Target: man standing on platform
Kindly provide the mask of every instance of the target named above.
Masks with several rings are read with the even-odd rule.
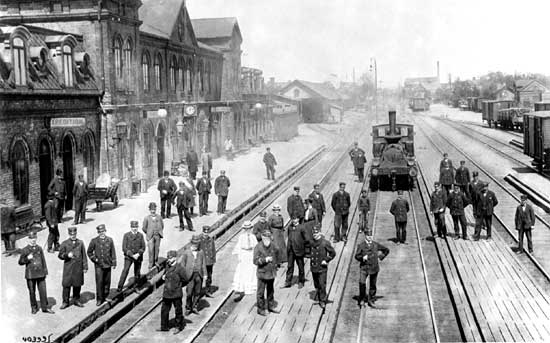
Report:
[[[485,227],[482,222],[482,219],[478,212],[478,204],[481,193],[483,186],[483,182],[479,178],[479,174],[477,170],[472,173],[473,179],[468,186],[468,192],[472,205],[472,210],[474,218],[475,224],[474,222],[475,227],[480,226],[480,230]]]
[[[368,229],[365,233],[365,239],[363,242],[359,243],[356,250],[355,259],[360,262],[360,273],[359,290],[360,292],[358,301],[358,305],[361,306],[363,301],[367,301],[368,307],[375,307],[374,303],[377,289],[376,287],[377,277],[380,269],[378,260],[383,260],[389,253],[389,249],[377,242],[373,241],[372,231]],[[370,277],[369,286],[369,292],[367,298],[366,289],[366,279]]]
[[[169,313],[172,306],[174,304],[176,319],[176,328],[173,334],[178,334],[183,330],[184,326],[183,308],[182,306],[183,294],[182,289],[187,283],[188,278],[184,269],[177,261],[177,255],[176,251],[172,250],[167,253],[167,264],[165,273],[162,277],[165,282],[162,301],[161,312],[161,326],[157,331],[169,331]]]
[[[279,265],[287,262],[286,245],[284,237],[284,219],[281,214],[281,210],[280,205],[276,204],[272,208],[273,213],[268,217],[268,222],[270,229],[269,231],[272,232],[273,243],[276,247],[278,251],[277,262]],[[261,241],[261,234],[260,239]]]
[[[299,195],[300,191],[300,186],[294,186],[294,190],[295,194],[290,195],[287,199],[287,211],[290,218],[297,218],[301,222],[303,222],[304,214],[305,214],[305,210],[301,196]]]
[[[328,240],[324,239],[321,232],[321,225],[317,223],[313,229],[313,239],[311,245],[311,251],[310,268],[316,292],[316,299],[318,299],[320,307],[324,310],[326,306],[327,301],[326,284],[328,268],[328,263],[336,256],[336,252]]]
[[[66,186],[63,177],[61,169],[57,169],[56,174],[50,183],[48,187],[49,193],[54,195],[55,199],[56,214],[58,223],[61,223],[64,211],[65,202],[66,194]]]
[[[196,187],[199,197],[199,212],[200,216],[207,215],[208,211],[208,201],[212,186],[210,180],[207,176],[207,173],[203,171],[202,176],[197,182]]]
[[[266,147],[266,152],[263,157],[263,161],[266,167],[267,177],[268,180],[274,180],[275,178],[275,165],[277,165],[276,159],[270,150],[270,147]]]
[[[354,147],[349,153],[350,156],[354,166],[355,173],[359,178],[359,182],[363,182],[364,178],[364,166],[367,161],[365,155],[365,151],[359,148],[358,149],[358,144],[359,143],[355,142]]]
[[[38,287],[40,302],[41,312],[53,314],[54,312],[48,308],[48,304],[46,286],[46,278],[48,271],[44,254],[42,248],[36,244],[37,236],[36,231],[31,231],[28,236],[29,244],[21,250],[21,254],[18,263],[21,265],[25,265],[25,276],[29,293],[32,314],[36,314],[38,311],[38,305],[36,299],[36,288]]]
[[[202,171],[207,173],[208,178],[210,179],[211,177],[212,162],[212,158],[210,152],[207,151],[205,147],[203,147],[201,155],[201,157]]]
[[[233,160],[233,144],[231,139],[229,138],[231,137],[227,137],[224,143],[224,146],[227,160]]]
[[[447,195],[452,191],[452,187],[455,179],[454,173],[454,169],[450,168],[448,164],[443,164],[443,166],[440,170],[440,174],[439,181],[443,187]]]
[[[47,241],[48,247],[47,252],[51,253],[55,251],[59,251],[59,239],[60,235],[59,233],[57,217],[53,194],[48,194],[48,199],[44,207],[44,211],[49,232]]]
[[[287,265],[286,281],[284,287],[287,288],[291,287],[292,283],[294,268],[294,261],[298,266],[298,275],[299,289],[303,288],[305,282],[304,259],[307,250],[309,250],[310,238],[307,233],[303,224],[299,224],[298,219],[294,218],[288,229],[287,254],[288,266]]]
[[[124,258],[124,265],[118,285],[117,291],[122,291],[125,282],[131,266],[134,265],[134,285],[137,283],[141,276],[141,266],[145,249],[145,241],[143,235],[138,230],[138,221],[132,220],[130,224],[131,231],[124,234],[122,247]]]
[[[85,217],[86,207],[88,192],[88,184],[84,181],[82,173],[78,177],[78,181],[75,182],[73,189],[73,194],[75,205],[75,215],[73,225],[76,225],[80,223],[85,223]]]
[[[87,253],[90,259],[95,265],[96,291],[96,305],[99,306],[105,301],[110,292],[111,278],[111,268],[116,269],[116,254],[113,239],[106,236],[106,228],[104,224],[97,225],[98,236],[92,239],[88,247]]]
[[[468,186],[470,182],[470,173],[468,169],[465,165],[465,161],[461,160],[463,161],[460,161],[460,167],[456,170],[455,175],[455,184],[459,186],[461,190],[465,195],[469,197],[468,190]]]
[[[447,235],[445,220],[445,210],[447,202],[447,198],[445,192],[441,188],[440,182],[435,182],[434,184],[435,190],[431,193],[430,209],[434,217],[434,221],[437,229],[437,233],[438,237],[442,238]]]
[[[185,274],[189,276],[186,292],[187,293],[186,306],[186,315],[193,313],[198,314],[198,302],[202,294],[202,283],[204,278],[207,273],[206,264],[206,260],[204,252],[199,250],[199,246],[201,242],[201,239],[199,235],[193,235],[190,244],[190,248],[186,249],[181,257],[181,264],[185,271]]]
[[[190,148],[186,155],[186,160],[187,166],[190,176],[192,180],[195,180],[198,169],[199,160],[198,156],[193,147],[190,147]]]
[[[454,170],[453,163],[451,162],[453,161],[448,158],[448,154],[444,152],[442,161],[440,163],[440,171],[446,166],[453,170]]]
[[[521,202],[518,206],[516,210],[515,217],[515,226],[518,231],[518,238],[519,244],[516,253],[520,254],[524,252],[523,245],[523,240],[524,234],[527,238],[527,241],[529,253],[533,253],[532,236],[532,231],[534,228],[536,218],[533,209],[531,205],[527,203],[527,195],[523,194],[521,196]]]
[[[258,242],[262,241],[261,240],[261,233],[266,230],[268,230],[272,232],[270,225],[267,221],[267,213],[263,210],[259,215],[259,220],[254,224],[252,233],[256,236]]]
[[[308,198],[312,200],[312,204],[315,209],[316,209],[319,223],[322,224],[322,219],[326,212],[326,210],[324,198],[320,191],[320,187],[319,184],[315,184],[312,193],[311,192]]]
[[[268,231],[264,231],[262,234],[262,242],[258,243],[254,249],[253,262],[257,267],[257,272],[256,274],[258,279],[257,296],[257,313],[262,316],[266,316],[267,315],[265,307],[265,293],[267,293],[267,310],[273,313],[277,313],[281,312],[275,309],[274,290],[274,283],[277,271],[277,261],[278,251],[274,244],[272,244],[272,234]]]
[[[206,278],[204,294],[208,297],[211,297],[212,289],[211,290],[212,281],[213,267],[216,261],[216,251],[215,242],[214,238],[209,235],[211,231],[211,227],[206,225],[202,227],[201,241],[199,246],[199,250],[203,252],[205,257],[206,269]]]
[[[64,261],[62,285],[63,289],[63,302],[60,308],[62,310],[69,306],[69,299],[71,287],[73,288],[73,297],[74,305],[80,307],[84,307],[80,302],[80,291],[84,281],[84,273],[86,273],[88,269],[88,264],[86,254],[86,249],[83,241],[77,239],[77,227],[69,227],[68,229],[69,239],[62,242],[58,256],[58,258]]]
[[[398,198],[393,201],[390,208],[390,212],[394,217],[395,221],[396,233],[396,241],[397,245],[402,244],[408,244],[406,241],[407,214],[410,209],[409,204],[407,200],[403,198],[403,191],[398,189]]]
[[[347,241],[348,219],[349,213],[349,209],[351,205],[350,194],[344,190],[346,185],[344,182],[339,182],[339,190],[333,194],[331,202],[331,206],[334,211],[335,215],[334,222],[334,243],[338,243],[341,239],[345,242]]]
[[[229,188],[230,186],[230,181],[225,175],[225,170],[220,170],[220,176],[217,177],[215,181],[215,193],[218,197],[218,203],[217,210],[218,214],[223,214],[226,210],[226,206]]]
[[[158,189],[160,193],[161,207],[161,216],[163,219],[170,218],[171,214],[171,205],[175,194],[177,190],[177,187],[175,183],[169,176],[170,175],[168,171],[164,171],[164,177],[160,180],[159,180],[157,189]]]
[[[156,214],[156,210],[157,206],[153,201],[149,205],[150,214],[145,217],[143,221],[142,229],[145,234],[148,247],[149,263],[149,269],[152,269],[154,265],[156,265],[158,261],[159,249],[161,240],[163,237],[163,230],[164,226],[162,217]]]
[[[368,197],[367,190],[362,188],[360,196],[358,200],[359,218],[359,229],[362,233],[363,232],[367,229],[368,222],[368,218],[370,213],[370,201]]]
[[[179,225],[180,231],[185,231],[185,226],[183,220],[185,218],[188,230],[194,231],[192,221],[190,215],[189,209],[192,204],[192,192],[188,189],[183,181],[179,182],[180,189],[176,193],[176,206],[178,214],[179,220]]]
[[[484,183],[481,193],[479,197],[478,205],[478,209],[477,211],[483,223],[485,224],[487,232],[487,240],[491,240],[492,217],[494,212],[494,208],[498,203],[496,196],[492,191],[488,190],[488,183]],[[475,235],[479,240],[481,227],[476,225],[476,230]]]
[[[468,200],[464,193],[463,194],[459,186],[460,185],[455,185],[454,191],[449,194],[447,201],[447,206],[453,219],[453,222],[455,234],[455,240],[460,239],[459,222],[462,229],[462,237],[465,241],[468,239],[467,232],[466,218],[465,217],[464,209],[468,204]],[[475,236],[473,240],[477,240]]]

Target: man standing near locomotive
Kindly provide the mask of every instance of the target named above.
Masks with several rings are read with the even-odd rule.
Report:
[[[86,207],[88,192],[88,184],[84,180],[82,174],[78,174],[78,181],[75,182],[73,189],[73,194],[75,206],[75,213],[73,225],[77,225],[77,224],[85,222],[85,217]]]
[[[330,242],[323,237],[321,231],[321,225],[317,223],[313,229],[313,239],[311,245],[311,251],[310,268],[316,292],[316,298],[319,302],[320,307],[324,310],[327,302],[326,283],[328,268],[328,264],[336,255],[336,253]]]
[[[277,262],[278,251],[274,244],[272,244],[272,234],[268,231],[264,231],[262,234],[262,241],[255,246],[253,256],[253,263],[257,266],[257,270],[256,274],[258,279],[257,288],[257,313],[262,316],[266,316],[267,315],[265,307],[266,298],[264,293],[267,293],[267,311],[274,313],[279,313],[281,312],[275,309],[274,290],[274,283],[277,272]]]
[[[367,161],[365,155],[365,151],[362,149],[358,147],[358,142],[354,142],[354,147],[350,150],[349,154],[352,162],[353,162],[355,175],[359,176],[359,182],[363,182],[364,174],[364,165]]]
[[[319,223],[322,224],[322,219],[326,212],[325,201],[323,196],[320,191],[320,187],[319,184],[315,184],[314,187],[313,191],[309,194],[308,198],[312,200],[312,206],[316,209]]]
[[[84,307],[80,302],[80,295],[81,287],[84,282],[84,273],[86,273],[88,269],[88,264],[86,254],[86,249],[83,241],[77,239],[77,227],[69,227],[68,229],[69,239],[65,240],[60,247],[58,258],[64,261],[62,285],[63,289],[62,296],[63,301],[60,307],[61,311],[69,306],[69,299],[71,287],[73,288],[73,301],[75,306],[80,307]]]
[[[346,185],[344,182],[339,182],[339,190],[333,194],[331,201],[331,206],[334,211],[335,215],[334,220],[334,243],[338,243],[341,239],[345,242],[347,241],[348,219],[349,213],[349,209],[351,205],[350,194],[344,190]],[[342,229],[340,232],[340,226]]]
[[[440,163],[440,171],[446,166],[447,166],[451,169],[454,170],[454,168],[452,162],[453,161],[448,158],[448,153],[443,153],[443,158]]]
[[[263,157],[263,161],[266,167],[267,177],[268,180],[274,180],[275,178],[275,165],[277,165],[276,159],[270,150],[270,147],[266,147],[266,152]]]
[[[454,174],[454,170],[446,163],[444,163],[442,168],[440,170],[440,174],[439,181],[443,187],[447,195],[451,192],[455,177]]]
[[[138,230],[138,221],[132,220],[130,223],[130,227],[131,231],[124,234],[122,247],[124,258],[124,266],[118,284],[117,291],[122,291],[125,282],[131,266],[134,265],[134,284],[136,284],[140,278],[141,267],[143,259],[143,255],[145,250],[145,241],[143,235]]]
[[[221,170],[220,175],[216,178],[214,187],[215,189],[215,193],[218,197],[218,203],[217,210],[218,214],[223,214],[226,210],[226,206],[229,188],[231,184],[229,178],[225,176],[225,170]]]
[[[396,231],[396,241],[397,245],[402,244],[407,244],[406,239],[407,213],[409,212],[410,208],[409,204],[407,200],[403,198],[403,191],[398,189],[398,197],[392,203],[390,209],[390,213],[394,216]]]
[[[470,182],[470,173],[468,169],[465,165],[465,161],[463,160],[461,161],[460,162],[460,166],[457,170],[456,168],[455,177],[455,184],[459,186],[461,191],[467,196],[469,196],[468,191],[468,186]]]
[[[48,187],[49,193],[54,195],[55,199],[54,204],[55,202],[57,221],[59,223],[61,224],[64,211],[66,194],[66,187],[65,182],[63,179],[63,175],[61,169],[57,169],[56,174],[50,183]]]
[[[164,171],[164,177],[160,180],[159,180],[157,188],[160,192],[161,208],[161,216],[163,219],[170,218],[171,214],[171,205],[175,194],[177,190],[177,187],[175,183],[169,176],[170,175],[168,171]]]
[[[304,214],[305,214],[305,210],[301,196],[299,195],[300,191],[300,187],[295,185],[293,189],[295,194],[290,195],[287,199],[287,211],[291,219],[296,218],[301,222],[303,222]]]
[[[377,277],[380,269],[378,260],[383,260],[389,253],[389,249],[377,242],[373,240],[372,230],[367,229],[365,233],[365,239],[363,242],[359,243],[356,249],[355,259],[360,262],[360,269],[359,292],[358,304],[360,307],[365,300],[369,307],[375,307],[374,303],[377,289],[376,287]],[[369,292],[367,298],[366,289],[366,282],[367,278],[370,278],[369,285]]]
[[[163,230],[164,226],[162,217],[157,214],[156,213],[157,204],[152,201],[149,205],[150,214],[145,217],[142,225],[142,229],[146,236],[147,246],[148,246],[149,264],[148,268],[151,269],[156,265],[158,261],[159,249],[161,240],[163,237]]]
[[[494,208],[498,203],[496,196],[492,191],[488,190],[488,183],[484,183],[479,199],[477,206],[477,211],[480,217],[482,222],[485,224],[487,232],[487,240],[491,240],[492,216],[493,216]],[[476,224],[476,228],[474,236],[475,238],[479,239],[480,235],[481,226]]]
[[[435,224],[437,229],[437,233],[438,237],[442,238],[447,235],[445,220],[445,211],[446,207],[447,199],[445,192],[441,189],[441,185],[439,182],[435,182],[434,185],[435,190],[432,192],[430,202],[430,209],[434,217]]]
[[[453,220],[453,224],[455,233],[455,240],[460,239],[459,223],[462,229],[462,237],[464,240],[468,240],[467,231],[466,219],[465,216],[464,209],[468,204],[468,200],[465,194],[460,189],[459,185],[454,185],[454,191],[449,194],[447,201],[447,206],[449,209]]]
[[[92,239],[88,247],[87,253],[90,259],[95,264],[96,292],[96,305],[99,306],[105,301],[109,293],[111,282],[111,268],[116,269],[116,254],[113,239],[105,235],[106,229],[104,224],[97,225],[98,236]]]
[[[533,209],[531,205],[527,203],[527,195],[523,194],[522,193],[520,205],[516,208],[515,219],[515,227],[518,232],[518,238],[519,244],[516,253],[520,254],[524,252],[523,245],[523,240],[524,234],[527,238],[527,242],[529,253],[533,253],[532,236],[532,231],[534,228],[536,218]]]

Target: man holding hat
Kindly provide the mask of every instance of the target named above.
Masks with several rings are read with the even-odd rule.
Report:
[[[64,261],[63,270],[63,277],[62,281],[63,291],[63,302],[60,309],[66,309],[69,305],[69,299],[71,287],[73,288],[73,297],[74,305],[80,307],[84,307],[80,302],[80,291],[84,281],[84,273],[88,271],[88,266],[86,254],[86,249],[83,241],[77,239],[77,227],[69,227],[68,230],[69,238],[62,243],[59,251],[58,258]]]
[[[183,330],[184,322],[182,302],[183,296],[182,287],[187,284],[187,275],[184,269],[177,261],[177,255],[176,251],[172,250],[167,253],[167,263],[165,273],[162,277],[165,282],[162,301],[161,312],[161,326],[157,331],[169,331],[169,313],[172,306],[173,305],[175,309],[176,330],[172,334],[177,334]]]
[[[225,175],[225,171],[221,170],[219,176],[215,179],[215,183],[214,187],[215,189],[215,193],[218,197],[218,203],[217,210],[218,214],[223,214],[226,210],[226,206],[229,188],[230,186],[230,182],[229,178]]]
[[[447,200],[445,192],[441,189],[441,185],[439,182],[435,182],[434,185],[435,190],[432,192],[430,202],[430,209],[434,217],[434,219],[437,229],[437,235],[441,238],[445,237],[447,233],[445,221],[445,211]]]
[[[143,256],[145,249],[145,241],[143,235],[138,230],[138,221],[132,220],[130,223],[130,232],[124,233],[122,248],[124,256],[124,265],[118,285],[117,291],[121,292],[125,282],[131,266],[134,265],[134,286],[140,278],[141,265],[143,260]]]
[[[266,230],[267,230],[271,231],[271,227],[267,221],[267,213],[264,211],[262,211],[259,216],[259,220],[254,224],[252,233],[256,236],[258,242],[262,241],[261,240],[261,233]]]
[[[339,190],[333,194],[331,202],[331,206],[334,211],[335,215],[334,220],[334,243],[340,242],[341,238],[344,242],[347,241],[348,219],[349,213],[349,209],[351,205],[350,194],[344,190],[346,185],[344,182],[339,182]]]
[[[313,191],[309,194],[308,198],[312,200],[312,206],[316,209],[318,217],[318,221],[322,224],[322,219],[326,212],[325,201],[323,195],[320,191],[320,185],[315,183]]]
[[[461,161],[460,162],[460,166],[456,169],[455,176],[455,184],[459,186],[462,192],[468,196],[468,186],[470,182],[470,173],[468,169],[465,165],[465,161],[463,160]]]
[[[202,283],[204,278],[207,273],[206,264],[206,258],[203,251],[199,250],[199,246],[201,242],[201,237],[198,235],[193,235],[188,249],[185,249],[180,262],[185,271],[186,275],[189,276],[187,285],[186,314],[188,316],[191,312],[198,314],[197,305],[198,307],[198,302],[202,294]]]
[[[210,180],[207,176],[207,172],[203,171],[202,173],[202,177],[198,180],[196,185],[196,189],[199,195],[199,213],[202,217],[202,215],[207,215],[208,211],[208,201],[212,186]]]
[[[36,287],[38,286],[40,301],[41,312],[53,314],[54,312],[48,308],[48,304],[46,286],[46,281],[45,281],[48,271],[44,254],[42,248],[36,244],[37,238],[37,233],[33,230],[28,234],[29,244],[21,250],[21,254],[18,263],[21,265],[25,265],[25,276],[29,293],[32,314],[36,314],[38,311],[38,306],[36,298]]]
[[[160,192],[161,208],[161,214],[162,218],[170,218],[171,214],[171,206],[173,199],[173,197],[177,190],[177,187],[174,181],[169,177],[170,173],[168,171],[164,171],[164,177],[159,180],[157,188]]]
[[[520,205],[516,208],[515,219],[515,226],[518,231],[518,236],[519,244],[516,253],[520,254],[524,252],[523,247],[523,238],[524,234],[527,238],[527,241],[529,253],[533,253],[532,236],[532,232],[536,219],[534,211],[531,205],[527,202],[528,196],[522,193]]]
[[[87,253],[90,259],[94,264],[95,268],[96,288],[96,305],[99,306],[104,302],[109,294],[111,282],[111,268],[116,269],[116,255],[114,243],[112,238],[106,236],[106,227],[103,223],[96,227],[98,234],[98,236],[92,239],[88,247]]]
[[[447,206],[453,219],[453,223],[455,234],[455,240],[460,239],[459,222],[462,229],[462,237],[465,241],[468,239],[467,232],[467,228],[465,214],[464,209],[468,204],[468,200],[464,193],[461,192],[460,186],[455,184],[453,192],[449,194],[447,201]]]
[[[488,189],[488,183],[484,183],[481,193],[478,200],[477,207],[477,211],[480,217],[482,222],[485,224],[487,232],[487,240],[491,240],[492,217],[494,212],[494,208],[498,203],[495,193],[489,190]],[[481,225],[476,225],[475,237],[479,239],[480,235]]]
[[[356,249],[355,259],[360,262],[360,269],[359,292],[360,290],[358,305],[360,306],[365,299],[370,307],[375,307],[374,304],[377,287],[376,289],[377,276],[380,269],[378,260],[383,260],[389,253],[389,249],[377,242],[373,241],[372,231],[369,228],[365,233],[365,239],[363,242],[359,243]],[[366,279],[370,277],[369,286],[368,298],[366,292]]]
[[[268,221],[269,226],[273,236],[273,243],[277,248],[280,255],[276,257],[279,264],[287,262],[286,250],[286,246],[284,236],[284,219],[281,213],[281,209],[280,205],[276,204],[272,207],[273,213],[269,216]],[[260,239],[261,241],[261,234]]]
[[[59,251],[59,236],[58,222],[57,218],[56,211],[53,194],[48,194],[48,199],[44,206],[44,211],[46,219],[46,225],[47,223],[49,233],[47,242],[48,246],[48,252],[51,253],[54,251]]]
[[[256,275],[258,279],[257,296],[257,313],[262,316],[266,316],[266,300],[265,296],[267,292],[267,310],[273,313],[277,313],[281,312],[275,309],[274,290],[274,281],[276,276],[278,263],[277,259],[278,253],[277,248],[272,242],[272,234],[268,231],[264,231],[262,234],[262,241],[254,247],[253,262],[257,267]]]
[[[158,261],[159,249],[161,240],[163,237],[163,230],[164,226],[162,217],[157,214],[156,213],[157,204],[152,201],[149,205],[150,214],[145,217],[143,221],[142,229],[145,234],[148,247],[149,261],[149,269],[152,269],[154,265],[156,265]]]
[[[394,216],[396,231],[396,244],[406,244],[406,236],[407,214],[410,209],[409,204],[407,200],[403,198],[403,191],[398,189],[398,198],[393,201],[390,208],[390,213]]]
[[[290,195],[287,199],[287,211],[290,218],[297,218],[300,222],[303,222],[304,214],[305,214],[305,210],[301,196],[299,195],[300,191],[300,186],[294,186],[294,194]]]
[[[328,264],[336,255],[336,253],[329,241],[324,238],[321,232],[321,225],[317,223],[313,229],[313,239],[311,245],[311,251],[310,268],[316,292],[316,297],[319,301],[320,308],[324,309],[327,301],[326,284]]]
[[[199,250],[203,252],[205,257],[206,268],[207,276],[206,274],[205,292],[206,296],[210,298],[212,281],[213,267],[216,261],[216,251],[215,242],[214,238],[209,235],[211,231],[211,227],[205,225],[202,229],[202,233],[200,237],[201,241],[199,246]]]
[[[306,248],[309,252],[309,244],[310,238],[307,233],[303,224],[299,224],[298,218],[293,218],[291,224],[288,229],[287,254],[288,265],[287,266],[286,281],[284,287],[286,288],[291,287],[294,269],[294,261],[298,266],[298,281],[300,290],[304,285],[305,281],[304,260],[306,253]]]

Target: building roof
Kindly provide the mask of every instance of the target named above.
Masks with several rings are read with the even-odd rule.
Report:
[[[545,90],[547,90],[547,88],[543,83],[538,80],[534,79],[522,79],[520,80],[516,80],[515,83],[516,89],[521,92],[521,91],[525,89],[525,90],[533,85],[538,84],[536,85]]]
[[[333,86],[329,83],[319,83],[301,80],[295,80],[288,84],[279,91],[280,94],[283,94],[286,90],[292,86],[296,86],[305,88],[309,92],[317,96],[318,97],[325,98],[329,100],[341,100],[341,96]]]
[[[406,78],[404,82],[404,87],[410,87],[416,85],[422,85],[426,90],[433,91],[437,90],[440,86],[440,82],[438,77],[415,77],[413,78]]]
[[[142,4],[139,10],[139,17],[142,22],[140,27],[140,31],[166,38],[170,38],[172,32],[182,8],[185,4],[185,0],[141,0]]]
[[[238,23],[237,18],[233,17],[224,17],[220,18],[205,18],[195,19],[191,20],[195,34],[197,39],[229,38],[233,37],[233,33],[235,30],[238,36],[242,41],[242,37]]]

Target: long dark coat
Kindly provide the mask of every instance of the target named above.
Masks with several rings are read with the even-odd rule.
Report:
[[[216,254],[215,241],[213,238],[206,234],[202,234],[201,237],[201,241],[199,245],[199,251],[203,251],[205,258],[205,262],[207,266],[212,265],[214,265],[216,261]]]
[[[379,272],[379,266],[378,259],[383,260],[389,253],[389,249],[379,243],[372,241],[369,245],[364,240],[360,243],[359,243],[356,249],[355,259],[360,262],[360,269],[367,272],[369,274],[375,274]],[[382,251],[382,256],[378,257],[378,251]],[[364,256],[369,256],[365,262],[363,259]]]
[[[311,237],[309,235],[306,229],[304,224],[300,224],[296,226],[292,225],[288,226],[288,231],[287,252],[294,252],[295,256],[304,256],[309,250]]]
[[[303,201],[300,195],[292,194],[287,199],[287,211],[291,219],[294,218],[302,218],[304,217],[305,209],[303,203]]]
[[[188,151],[186,155],[186,162],[188,167],[188,171],[192,173],[195,172],[199,171],[198,170],[199,159],[197,153],[194,151]]]
[[[257,267],[257,278],[265,280],[275,279],[277,272],[277,264],[280,262],[276,259],[279,255],[278,247],[272,243],[267,247],[261,242],[255,246],[253,256],[253,262]],[[273,259],[269,262],[266,261],[266,257],[272,257]]]
[[[470,173],[468,169],[468,168],[460,166],[456,171],[455,174],[455,180],[456,184],[464,186],[468,185],[470,181]]]
[[[440,170],[440,175],[439,182],[443,185],[452,185],[454,181],[454,173],[453,169],[448,168],[444,168]]]
[[[349,209],[351,205],[350,195],[347,191],[342,192],[338,191],[333,194],[331,202],[331,206],[334,211],[335,215],[344,215],[349,213]]]
[[[171,266],[167,266],[165,276],[165,284],[163,294],[163,298],[171,299],[182,298],[183,294],[182,288],[187,284],[190,277],[186,272],[183,267],[180,263],[176,263]]]
[[[19,265],[25,265],[25,279],[34,279],[41,278],[45,277],[48,273],[45,257],[42,248],[37,245],[34,246],[28,245],[22,249],[20,257],[18,261]],[[30,259],[29,260],[28,256],[32,253],[34,258]]]
[[[481,192],[478,198],[477,207],[477,213],[482,216],[492,216],[494,211],[494,207],[498,204],[498,201],[493,191],[487,190],[486,194],[484,196],[483,192]]]
[[[311,247],[311,257],[310,261],[311,271],[316,273],[325,272],[328,270],[328,263],[336,256],[336,252],[329,241],[322,237],[317,240],[312,240]],[[321,263],[322,261],[326,261],[327,265],[323,266]]]
[[[215,194],[221,196],[227,196],[229,191],[230,183],[230,181],[228,177],[224,175],[219,175],[215,180],[215,184],[214,186],[215,190]]]
[[[525,229],[534,229],[534,225],[536,220],[536,217],[533,209],[530,204],[525,204],[525,212],[520,204],[516,209],[515,218],[515,226],[516,230]]]
[[[398,198],[393,201],[390,208],[390,212],[394,217],[396,222],[406,222],[407,220],[407,213],[408,213],[410,209],[408,201],[405,199],[400,199]]]
[[[313,200],[312,201],[312,206],[317,210],[318,214],[322,215],[322,214],[326,212],[325,201],[323,196],[320,192],[318,193],[317,194],[314,190],[313,192],[309,194],[309,199]]]
[[[73,241],[69,238],[61,243],[58,258],[64,261],[62,285],[64,287],[78,287],[83,285],[84,281],[84,271],[88,271],[88,265],[85,246],[83,241],[77,239]],[[72,250],[74,257],[69,259],[68,255]]]

